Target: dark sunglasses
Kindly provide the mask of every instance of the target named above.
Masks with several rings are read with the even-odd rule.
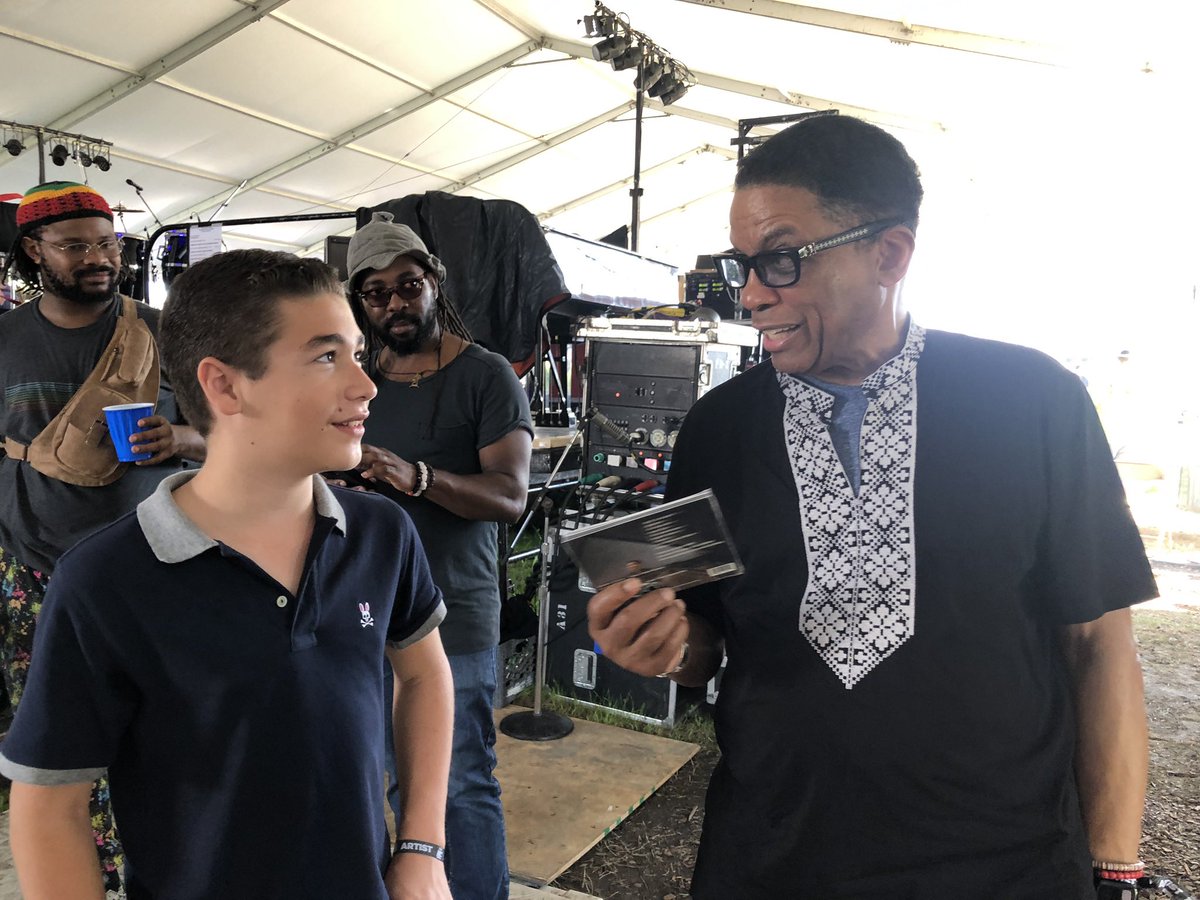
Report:
[[[376,287],[355,292],[354,296],[367,305],[373,308],[383,308],[389,305],[391,297],[395,293],[402,301],[413,301],[420,297],[424,290],[427,275],[423,274],[397,283],[390,286]]]
[[[714,254],[712,257],[725,284],[732,288],[739,289],[745,287],[752,269],[765,287],[774,288],[790,287],[799,281],[801,272],[801,261],[819,252],[868,238],[897,225],[904,224],[906,220],[902,218],[892,218],[862,225],[825,239],[819,240],[800,247],[775,249],[761,252],[752,256],[736,253]]]

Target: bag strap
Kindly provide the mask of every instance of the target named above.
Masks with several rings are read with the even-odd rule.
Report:
[[[6,436],[4,440],[4,448],[6,455],[10,458],[22,461],[29,461],[30,447],[45,435],[53,434],[57,422],[72,409],[75,399],[87,388],[101,381],[107,372],[110,355],[117,350],[126,332],[135,326],[139,318],[137,301],[123,295],[118,295],[122,302],[114,332],[88,377],[63,408],[28,445]]]
[[[29,446],[9,437],[5,437],[3,447],[6,456],[15,460],[24,461],[28,460],[29,450]]]

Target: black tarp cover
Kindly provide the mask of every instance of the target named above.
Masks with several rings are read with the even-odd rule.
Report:
[[[440,258],[447,268],[446,295],[454,302],[476,341],[512,361],[518,375],[523,375],[533,363],[541,314],[568,296],[564,278],[535,216],[522,206],[509,200],[487,200],[436,192],[406,196],[374,207],[358,209],[358,227],[366,223],[374,211],[390,211],[398,222],[409,225],[423,238],[431,253]]]

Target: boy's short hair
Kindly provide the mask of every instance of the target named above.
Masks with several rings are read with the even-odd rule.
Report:
[[[762,185],[778,185],[804,189],[815,195],[828,215],[850,226],[890,218],[901,218],[915,230],[923,194],[918,168],[901,142],[878,126],[844,115],[815,115],[796,122],[752,150],[741,163],[734,183],[737,189]]]
[[[163,310],[159,339],[161,355],[183,416],[203,435],[208,436],[214,422],[211,411],[197,378],[198,365],[205,357],[213,357],[245,373],[252,379],[262,378],[267,366],[267,351],[279,335],[278,303],[285,298],[306,297],[327,293],[345,295],[336,271],[320,260],[301,258],[289,253],[254,249],[223,252],[188,268],[173,281]]]

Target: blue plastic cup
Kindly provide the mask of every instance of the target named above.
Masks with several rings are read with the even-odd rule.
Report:
[[[118,460],[122,462],[133,462],[147,460],[154,455],[149,452],[138,452],[130,442],[130,436],[144,430],[137,425],[139,420],[153,415],[154,405],[150,403],[130,403],[103,407],[111,438],[117,453]]]

